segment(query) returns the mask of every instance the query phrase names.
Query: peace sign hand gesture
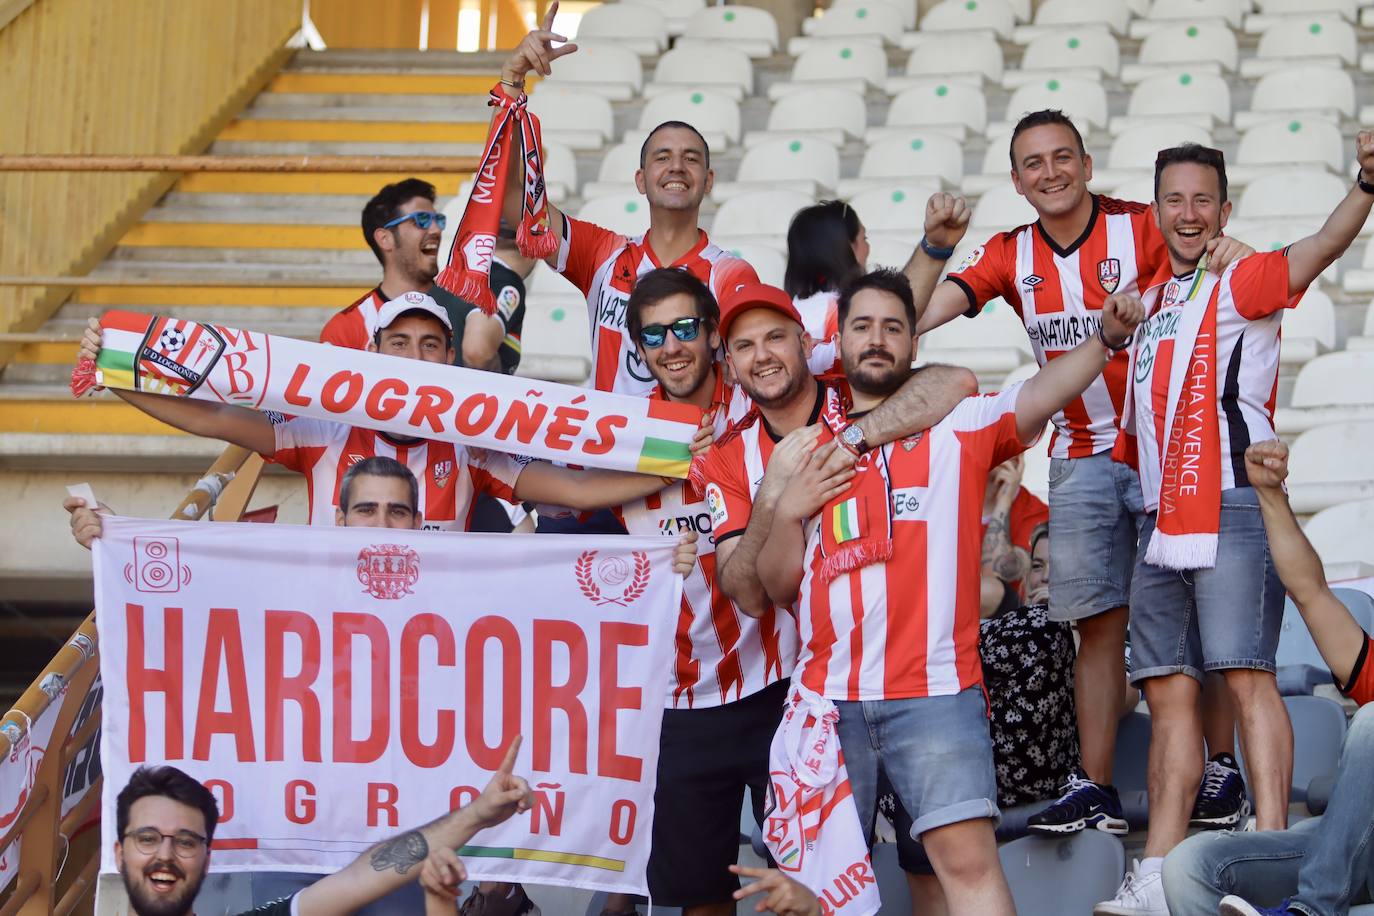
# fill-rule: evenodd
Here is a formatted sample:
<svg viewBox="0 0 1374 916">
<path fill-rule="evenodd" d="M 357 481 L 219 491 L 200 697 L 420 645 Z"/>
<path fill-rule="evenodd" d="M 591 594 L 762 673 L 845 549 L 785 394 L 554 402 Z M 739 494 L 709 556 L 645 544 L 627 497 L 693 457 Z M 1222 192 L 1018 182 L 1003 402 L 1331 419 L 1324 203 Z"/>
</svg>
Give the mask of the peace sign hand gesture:
<svg viewBox="0 0 1374 916">
<path fill-rule="evenodd" d="M 553 42 L 567 42 L 567 38 L 551 30 L 559 5 L 557 1 L 550 5 L 541 27 L 528 33 L 503 64 L 501 78 L 509 95 L 517 91 L 512 84 L 523 87 L 525 75 L 532 71 L 544 76 L 550 76 L 552 61 L 577 51 L 577 44 L 564 44 L 556 49 Z"/>
</svg>

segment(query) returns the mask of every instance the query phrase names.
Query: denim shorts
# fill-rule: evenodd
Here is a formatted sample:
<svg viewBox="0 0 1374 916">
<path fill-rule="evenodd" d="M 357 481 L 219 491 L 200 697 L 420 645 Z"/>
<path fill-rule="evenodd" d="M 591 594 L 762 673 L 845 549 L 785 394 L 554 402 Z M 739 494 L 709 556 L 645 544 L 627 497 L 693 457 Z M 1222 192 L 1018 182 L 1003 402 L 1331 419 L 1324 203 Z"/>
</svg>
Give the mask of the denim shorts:
<svg viewBox="0 0 1374 916">
<path fill-rule="evenodd" d="M 1146 564 L 1142 548 L 1133 581 L 1130 619 L 1131 683 L 1137 683 L 1147 678 L 1182 673 L 1200 680 L 1205 671 L 1244 668 L 1274 672 L 1285 594 L 1271 557 L 1256 492 L 1249 486 L 1222 491 L 1217 558 L 1215 568 L 1181 571 Z M 1149 514 L 1140 538 L 1146 546 L 1155 528 L 1155 514 Z"/>
<path fill-rule="evenodd" d="M 1138 475 L 1129 466 L 1113 461 L 1108 451 L 1087 457 L 1051 460 L 1049 476 L 1050 590 L 1049 617 L 1056 621 L 1077 621 L 1129 603 L 1140 526 L 1143 521 L 1143 499 Z"/>
<path fill-rule="evenodd" d="M 971 819 L 1001 817 L 996 804 L 997 788 L 985 697 L 981 686 L 973 686 L 953 695 L 874 701 L 834 701 L 840 715 L 837 729 L 854 799 L 866 835 L 871 835 L 876 809 L 879 768 L 884 772 L 896 796 L 912 818 L 911 835 L 914 840 L 928 830 Z"/>
</svg>

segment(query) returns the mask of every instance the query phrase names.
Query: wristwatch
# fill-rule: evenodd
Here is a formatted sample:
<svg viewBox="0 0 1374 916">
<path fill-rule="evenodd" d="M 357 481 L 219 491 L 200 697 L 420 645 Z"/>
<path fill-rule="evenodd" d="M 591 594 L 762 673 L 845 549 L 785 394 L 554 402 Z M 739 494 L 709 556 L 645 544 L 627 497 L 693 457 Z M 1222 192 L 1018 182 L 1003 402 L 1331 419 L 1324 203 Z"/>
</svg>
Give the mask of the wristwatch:
<svg viewBox="0 0 1374 916">
<path fill-rule="evenodd" d="M 1374 195 L 1374 185 L 1364 180 L 1362 168 L 1357 167 L 1356 178 L 1356 184 L 1362 191 L 1368 194 Z"/>
<path fill-rule="evenodd" d="M 841 445 L 857 457 L 861 457 L 869 451 L 869 446 L 862 428 L 857 424 L 851 424 L 842 429 L 838 438 Z"/>
</svg>

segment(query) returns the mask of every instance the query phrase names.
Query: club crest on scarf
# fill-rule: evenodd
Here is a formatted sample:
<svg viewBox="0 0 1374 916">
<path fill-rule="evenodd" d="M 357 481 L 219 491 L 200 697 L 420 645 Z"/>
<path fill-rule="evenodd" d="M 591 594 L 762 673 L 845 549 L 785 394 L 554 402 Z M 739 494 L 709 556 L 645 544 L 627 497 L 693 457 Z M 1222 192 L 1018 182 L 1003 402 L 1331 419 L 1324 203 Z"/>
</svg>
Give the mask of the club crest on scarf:
<svg viewBox="0 0 1374 916">
<path fill-rule="evenodd" d="M 372 597 L 382 600 L 396 600 L 412 593 L 420 575 L 419 557 L 415 549 L 399 544 L 380 544 L 363 548 L 358 554 L 357 569 L 358 580 Z"/>
<path fill-rule="evenodd" d="M 134 378 L 137 390 L 155 394 L 187 395 L 199 388 L 226 349 L 226 340 L 214 328 L 194 322 L 160 317 L 149 326 L 139 349 L 134 367 Z"/>
</svg>

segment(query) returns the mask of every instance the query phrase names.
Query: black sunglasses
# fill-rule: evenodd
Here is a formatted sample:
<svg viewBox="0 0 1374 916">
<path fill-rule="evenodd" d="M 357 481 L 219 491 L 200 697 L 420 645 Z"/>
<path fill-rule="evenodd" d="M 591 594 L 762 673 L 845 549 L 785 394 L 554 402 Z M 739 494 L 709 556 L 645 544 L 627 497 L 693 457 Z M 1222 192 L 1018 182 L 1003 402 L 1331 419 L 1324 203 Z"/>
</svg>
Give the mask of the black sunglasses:
<svg viewBox="0 0 1374 916">
<path fill-rule="evenodd" d="M 687 342 L 695 340 L 699 335 L 703 319 L 699 317 L 684 317 L 667 324 L 656 324 L 643 327 L 639 334 L 639 341 L 646 349 L 656 349 L 664 345 L 669 331 L 680 341 Z"/>
</svg>

